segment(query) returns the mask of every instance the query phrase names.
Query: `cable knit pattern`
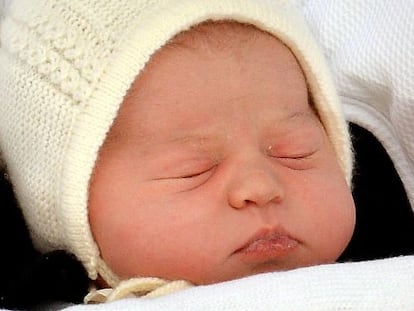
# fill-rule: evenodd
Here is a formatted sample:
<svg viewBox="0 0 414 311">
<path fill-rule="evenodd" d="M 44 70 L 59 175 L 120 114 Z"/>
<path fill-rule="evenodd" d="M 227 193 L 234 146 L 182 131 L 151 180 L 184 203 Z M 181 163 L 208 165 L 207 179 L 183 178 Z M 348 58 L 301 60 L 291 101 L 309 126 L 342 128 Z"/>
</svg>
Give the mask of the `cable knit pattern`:
<svg viewBox="0 0 414 311">
<path fill-rule="evenodd" d="M 322 54 L 313 39 L 300 13 L 287 0 L 125 0 L 14 0 L 6 12 L 0 35 L 0 91 L 2 95 L 0 109 L 0 145 L 19 201 L 36 247 L 42 251 L 65 249 L 75 254 L 81 261 L 93 280 L 100 273 L 111 286 L 117 286 L 118 280 L 106 267 L 100 257 L 89 227 L 87 208 L 89 182 L 99 150 L 129 88 L 152 54 L 178 33 L 202 21 L 230 19 L 253 24 L 279 38 L 293 51 L 305 73 L 316 108 L 331 140 L 346 178 L 350 181 L 352 162 L 349 139 L 341 108 Z"/>
<path fill-rule="evenodd" d="M 28 10 L 24 12 L 11 12 L 10 17 L 2 24 L 5 30 L 2 40 L 4 46 L 11 54 L 15 54 L 22 61 L 35 68 L 37 72 L 41 74 L 42 78 L 49 81 L 62 92 L 73 98 L 75 103 L 85 101 L 90 93 L 92 83 L 96 82 L 99 72 L 97 62 L 104 59 L 99 44 L 94 48 L 93 42 L 86 42 L 88 37 L 94 37 L 86 27 L 81 18 L 77 18 L 66 26 L 64 21 L 67 17 L 63 8 L 57 11 L 61 15 L 62 20 L 50 18 L 51 10 L 46 3 L 39 2 L 42 11 L 34 11 Z M 76 29 L 70 29 L 77 26 L 83 29 L 84 38 L 78 36 Z M 95 54 L 96 58 L 90 57 Z"/>
</svg>

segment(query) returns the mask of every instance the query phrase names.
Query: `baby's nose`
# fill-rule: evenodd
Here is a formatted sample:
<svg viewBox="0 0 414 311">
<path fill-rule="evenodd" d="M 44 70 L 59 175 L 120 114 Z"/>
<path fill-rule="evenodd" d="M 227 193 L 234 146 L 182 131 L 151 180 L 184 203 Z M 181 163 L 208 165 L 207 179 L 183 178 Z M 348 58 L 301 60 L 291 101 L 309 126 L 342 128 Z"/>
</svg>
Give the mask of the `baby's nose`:
<svg viewBox="0 0 414 311">
<path fill-rule="evenodd" d="M 268 166 L 261 167 L 242 168 L 238 175 L 239 178 L 235 179 L 229 188 L 228 195 L 228 201 L 230 205 L 235 208 L 243 208 L 250 205 L 261 207 L 266 205 L 271 202 L 278 202 L 282 200 L 284 194 L 283 187 L 276 173 Z"/>
</svg>

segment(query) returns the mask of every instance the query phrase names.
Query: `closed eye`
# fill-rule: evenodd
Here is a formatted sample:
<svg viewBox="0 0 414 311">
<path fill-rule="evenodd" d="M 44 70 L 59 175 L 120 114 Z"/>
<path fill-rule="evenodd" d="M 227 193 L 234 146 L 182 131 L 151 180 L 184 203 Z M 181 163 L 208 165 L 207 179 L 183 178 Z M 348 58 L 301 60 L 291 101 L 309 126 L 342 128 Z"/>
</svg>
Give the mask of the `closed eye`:
<svg viewBox="0 0 414 311">
<path fill-rule="evenodd" d="M 175 177 L 169 178 L 168 180 L 180 189 L 180 192 L 189 191 L 193 190 L 201 186 L 208 181 L 213 174 L 215 170 L 216 166 L 211 167 L 211 168 L 199 171 L 195 171 L 191 173 L 186 174 L 178 175 Z"/>
<path fill-rule="evenodd" d="M 312 154 L 303 154 L 305 155 L 300 155 L 284 156 L 275 156 L 280 159 L 285 159 L 298 160 L 310 158 Z"/>
<path fill-rule="evenodd" d="M 197 172 L 195 172 L 176 177 L 174 178 L 179 178 L 188 179 L 200 177 L 204 175 L 209 173 L 212 169 L 213 168 L 209 168 L 209 169 Z"/>
<path fill-rule="evenodd" d="M 313 167 L 313 161 L 315 153 L 316 155 L 316 150 L 311 152 L 303 153 L 304 154 L 299 154 L 284 156 L 272 156 L 282 165 L 292 169 L 299 170 L 305 170 Z"/>
<path fill-rule="evenodd" d="M 201 186 L 208 181 L 213 174 L 216 166 L 210 168 L 197 171 L 197 170 L 193 172 L 185 173 L 185 169 L 182 174 L 178 171 L 174 174 L 166 174 L 163 176 L 153 179 L 154 181 L 159 183 L 160 187 L 163 186 L 168 186 L 169 191 L 176 192 L 176 193 L 181 192 L 185 192 L 193 190 Z"/>
</svg>

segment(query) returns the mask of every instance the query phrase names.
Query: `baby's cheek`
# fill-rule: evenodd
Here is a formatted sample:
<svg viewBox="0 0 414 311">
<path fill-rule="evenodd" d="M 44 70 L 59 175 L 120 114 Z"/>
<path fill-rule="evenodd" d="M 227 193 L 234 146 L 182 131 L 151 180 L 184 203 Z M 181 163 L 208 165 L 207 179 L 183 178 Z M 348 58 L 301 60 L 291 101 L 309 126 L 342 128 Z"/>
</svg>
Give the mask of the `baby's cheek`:
<svg viewBox="0 0 414 311">
<path fill-rule="evenodd" d="M 342 200 L 343 204 L 338 208 L 338 212 L 334 215 L 332 217 L 330 230 L 331 234 L 327 233 L 328 240 L 327 243 L 328 246 L 327 251 L 327 255 L 330 257 L 331 261 L 337 260 L 349 243 L 352 237 L 354 231 L 355 223 L 355 207 L 351 195 L 350 198 L 343 198 Z"/>
<path fill-rule="evenodd" d="M 355 227 L 356 219 L 356 213 L 354 201 L 353 200 L 351 195 L 350 198 L 346 207 L 345 213 L 346 213 L 342 219 L 343 219 L 342 229 L 343 229 L 344 246 L 340 253 L 342 253 L 349 243 L 353 235 Z"/>
<path fill-rule="evenodd" d="M 301 233 L 301 237 L 309 247 L 310 252 L 314 259 L 319 259 L 321 263 L 334 262 L 342 253 L 348 244 L 352 236 L 355 224 L 355 208 L 351 192 L 346 184 L 339 171 L 337 171 L 338 175 L 333 177 L 331 174 L 326 174 L 324 178 L 317 180 L 325 180 L 330 182 L 320 183 L 319 187 L 313 187 L 304 198 L 302 196 L 302 202 L 306 208 L 303 209 L 307 212 L 301 215 L 296 215 L 296 219 L 303 219 L 297 225 L 297 230 Z"/>
<path fill-rule="evenodd" d="M 345 180 L 343 174 L 336 161 L 331 161 L 331 165 L 327 169 L 328 175 L 326 178 L 327 182 L 324 190 L 326 194 L 326 214 L 329 218 L 325 220 L 328 225 L 327 234 L 330 234 L 331 238 L 331 247 L 334 259 L 335 260 L 339 257 L 350 241 L 352 237 L 355 225 L 356 215 L 355 206 L 351 191 Z"/>
</svg>

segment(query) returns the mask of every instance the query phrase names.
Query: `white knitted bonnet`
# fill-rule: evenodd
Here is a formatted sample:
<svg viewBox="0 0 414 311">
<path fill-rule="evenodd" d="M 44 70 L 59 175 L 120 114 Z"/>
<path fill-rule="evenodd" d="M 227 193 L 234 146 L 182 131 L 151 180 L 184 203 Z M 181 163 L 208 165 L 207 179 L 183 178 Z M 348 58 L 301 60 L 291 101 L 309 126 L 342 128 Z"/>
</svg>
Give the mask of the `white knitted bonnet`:
<svg viewBox="0 0 414 311">
<path fill-rule="evenodd" d="M 348 131 L 336 94 L 321 53 L 312 38 L 303 20 L 290 1 L 274 0 L 38 0 L 16 0 L 11 2 L 1 26 L 0 43 L 0 144 L 10 177 L 36 247 L 43 252 L 62 248 L 73 253 L 81 260 L 92 280 L 102 273 L 99 251 L 90 231 L 87 211 L 88 187 L 97 156 L 126 93 L 153 53 L 175 35 L 204 20 L 232 20 L 252 24 L 275 35 L 294 52 L 305 73 L 316 108 L 331 140 L 346 178 L 350 183 L 352 160 Z"/>
</svg>

